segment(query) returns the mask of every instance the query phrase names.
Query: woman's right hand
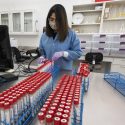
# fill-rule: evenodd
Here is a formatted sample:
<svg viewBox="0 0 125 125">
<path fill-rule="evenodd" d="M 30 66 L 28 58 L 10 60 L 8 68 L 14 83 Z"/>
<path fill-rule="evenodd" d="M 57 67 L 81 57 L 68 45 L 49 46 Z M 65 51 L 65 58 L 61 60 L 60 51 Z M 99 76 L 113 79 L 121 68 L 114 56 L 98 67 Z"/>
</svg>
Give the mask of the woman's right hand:
<svg viewBox="0 0 125 125">
<path fill-rule="evenodd" d="M 38 64 L 40 64 L 44 62 L 45 60 L 46 59 L 42 56 L 40 56 L 37 61 Z"/>
</svg>

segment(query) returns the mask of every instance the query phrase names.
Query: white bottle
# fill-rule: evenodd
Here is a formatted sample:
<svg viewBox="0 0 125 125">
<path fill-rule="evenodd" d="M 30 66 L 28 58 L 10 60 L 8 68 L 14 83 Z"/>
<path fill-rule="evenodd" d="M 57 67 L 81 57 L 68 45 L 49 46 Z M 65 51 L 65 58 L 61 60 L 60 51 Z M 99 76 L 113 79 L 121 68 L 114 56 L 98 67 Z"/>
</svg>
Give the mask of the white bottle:
<svg viewBox="0 0 125 125">
<path fill-rule="evenodd" d="M 10 115 L 10 103 L 9 102 L 5 102 L 4 105 L 5 118 L 6 125 L 7 124 L 11 124 L 10 119 L 11 118 Z"/>
<path fill-rule="evenodd" d="M 38 118 L 40 122 L 41 125 L 45 125 L 45 114 L 43 112 L 39 112 L 41 113 L 38 113 Z"/>
<path fill-rule="evenodd" d="M 3 122 L 5 121 L 5 115 L 4 108 L 4 104 L 5 102 L 4 101 L 0 101 L 0 117 L 1 115 L 0 119 L 2 123 Z"/>
</svg>

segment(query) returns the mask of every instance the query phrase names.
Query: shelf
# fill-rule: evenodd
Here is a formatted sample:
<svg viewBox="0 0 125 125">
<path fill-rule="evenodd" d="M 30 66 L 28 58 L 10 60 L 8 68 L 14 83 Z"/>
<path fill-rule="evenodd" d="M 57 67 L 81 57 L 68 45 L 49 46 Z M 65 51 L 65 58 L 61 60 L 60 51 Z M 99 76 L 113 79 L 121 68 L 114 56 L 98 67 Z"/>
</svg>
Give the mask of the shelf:
<svg viewBox="0 0 125 125">
<path fill-rule="evenodd" d="M 79 26 L 92 25 L 100 25 L 100 23 L 87 23 L 85 24 L 72 24 L 72 26 Z"/>
<path fill-rule="evenodd" d="M 94 12 L 102 12 L 102 10 L 84 10 L 82 11 L 73 11 L 73 13 L 81 13 Z"/>
<path fill-rule="evenodd" d="M 125 16 L 124 18 L 116 18 L 104 19 L 104 21 L 114 21 L 121 20 L 125 20 Z"/>
<path fill-rule="evenodd" d="M 12 33 L 8 33 L 11 35 L 38 35 L 40 33 L 36 32 L 23 32 L 25 33 L 18 32 L 14 32 Z"/>
<path fill-rule="evenodd" d="M 106 33 L 102 32 L 104 33 L 98 33 L 100 34 L 113 35 L 120 35 L 125 34 L 125 33 Z"/>
<path fill-rule="evenodd" d="M 77 33 L 77 35 L 99 35 L 103 34 L 108 35 L 122 35 L 123 34 L 124 36 L 125 33 L 106 33 L 102 32 L 104 33 Z"/>
<path fill-rule="evenodd" d="M 75 33 L 78 35 L 91 35 L 98 34 L 100 33 Z"/>
<path fill-rule="evenodd" d="M 95 5 L 94 3 L 79 5 L 74 5 L 73 8 L 73 13 L 72 17 L 75 13 L 82 13 L 84 17 L 84 19 L 82 23 L 80 24 L 73 24 L 71 25 L 74 30 L 79 34 L 77 35 L 81 35 L 80 38 L 83 35 L 92 35 L 96 33 L 101 34 L 109 34 L 113 35 L 122 34 L 125 32 L 124 28 L 125 26 L 125 16 L 121 13 L 124 13 L 125 5 L 125 0 L 120 0 L 120 2 L 112 1 L 111 0 L 109 4 L 109 1 L 103 2 L 97 5 L 97 2 Z M 105 17 L 109 17 L 110 18 L 105 18 Z M 115 4 L 119 3 L 118 4 L 118 5 Z M 78 19 L 79 20 L 80 16 Z M 108 9 L 109 7 L 109 11 Z M 106 15 L 107 14 L 109 15 Z M 77 18 L 76 19 L 77 21 Z"/>
</svg>

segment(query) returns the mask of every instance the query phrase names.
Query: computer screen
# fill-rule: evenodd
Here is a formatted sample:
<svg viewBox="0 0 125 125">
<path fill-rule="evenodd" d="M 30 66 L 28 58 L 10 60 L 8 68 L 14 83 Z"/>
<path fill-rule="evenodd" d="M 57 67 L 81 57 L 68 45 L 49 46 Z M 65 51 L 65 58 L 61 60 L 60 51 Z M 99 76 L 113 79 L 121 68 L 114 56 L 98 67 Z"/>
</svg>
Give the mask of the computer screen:
<svg viewBox="0 0 125 125">
<path fill-rule="evenodd" d="M 10 40 L 8 30 L 8 26 L 4 25 L 0 25 L 0 71 L 4 71 L 10 69 L 14 68 L 13 67 L 13 62 L 11 48 L 10 44 Z"/>
</svg>

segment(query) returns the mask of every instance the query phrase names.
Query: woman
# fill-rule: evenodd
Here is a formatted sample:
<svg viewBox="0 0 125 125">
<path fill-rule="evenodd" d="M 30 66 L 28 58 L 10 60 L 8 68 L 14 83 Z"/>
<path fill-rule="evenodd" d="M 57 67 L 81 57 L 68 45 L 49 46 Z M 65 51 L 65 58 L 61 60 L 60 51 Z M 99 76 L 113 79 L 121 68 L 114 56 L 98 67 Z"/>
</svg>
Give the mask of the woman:
<svg viewBox="0 0 125 125">
<path fill-rule="evenodd" d="M 50 9 L 46 20 L 46 30 L 43 34 L 40 41 L 40 46 L 41 53 L 44 52 L 44 57 L 48 59 L 54 61 L 54 64 L 60 66 L 61 69 L 68 70 L 72 70 L 72 66 L 73 60 L 79 59 L 82 54 L 82 52 L 80 48 L 80 42 L 74 31 L 71 30 L 68 25 L 67 17 L 65 9 L 62 5 L 58 4 L 56 4 Z"/>
</svg>

